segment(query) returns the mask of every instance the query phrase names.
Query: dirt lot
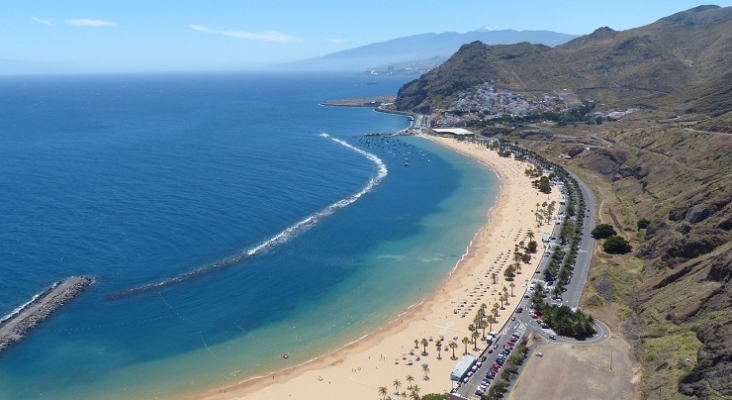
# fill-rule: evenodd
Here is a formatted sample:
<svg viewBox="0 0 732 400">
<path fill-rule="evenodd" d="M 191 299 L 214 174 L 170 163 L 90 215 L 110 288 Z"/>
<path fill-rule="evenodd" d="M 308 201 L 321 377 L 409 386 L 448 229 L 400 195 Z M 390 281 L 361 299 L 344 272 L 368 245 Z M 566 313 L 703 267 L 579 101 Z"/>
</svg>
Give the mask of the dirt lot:
<svg viewBox="0 0 732 400">
<path fill-rule="evenodd" d="M 583 400 L 603 399 L 635 400 L 638 396 L 635 382 L 638 378 L 629 357 L 630 346 L 623 340 L 615 336 L 601 344 L 590 346 L 584 346 L 564 344 L 544 344 L 537 349 L 543 353 L 543 357 L 532 356 L 508 400 L 545 399 Z"/>
</svg>

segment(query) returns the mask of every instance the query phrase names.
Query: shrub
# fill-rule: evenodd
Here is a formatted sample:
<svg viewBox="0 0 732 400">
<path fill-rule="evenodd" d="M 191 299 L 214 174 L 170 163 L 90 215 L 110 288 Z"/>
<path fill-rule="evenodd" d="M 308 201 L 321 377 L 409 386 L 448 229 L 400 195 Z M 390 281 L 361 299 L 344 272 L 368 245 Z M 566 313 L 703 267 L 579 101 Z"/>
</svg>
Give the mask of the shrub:
<svg viewBox="0 0 732 400">
<path fill-rule="evenodd" d="M 605 252 L 612 254 L 624 254 L 629 252 L 632 250 L 632 246 L 623 238 L 619 236 L 610 236 L 603 244 L 603 248 Z"/>
<path fill-rule="evenodd" d="M 612 236 L 617 235 L 617 233 L 611 225 L 607 224 L 598 224 L 591 232 L 592 237 L 596 239 L 601 239 L 608 238 Z"/>
</svg>

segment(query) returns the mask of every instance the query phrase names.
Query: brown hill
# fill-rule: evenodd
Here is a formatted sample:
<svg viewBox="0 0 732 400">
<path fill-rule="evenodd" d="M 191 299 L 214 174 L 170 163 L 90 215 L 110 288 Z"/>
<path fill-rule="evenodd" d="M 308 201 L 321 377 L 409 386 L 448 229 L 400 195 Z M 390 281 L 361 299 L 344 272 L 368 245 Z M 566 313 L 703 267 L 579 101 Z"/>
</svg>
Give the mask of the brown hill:
<svg viewBox="0 0 732 400">
<path fill-rule="evenodd" d="M 702 6 L 661 19 L 647 26 L 625 31 L 614 31 L 609 28 L 601 28 L 590 34 L 553 48 L 525 43 L 503 46 L 489 46 L 476 42 L 465 45 L 444 64 L 401 88 L 396 104 L 398 109 L 425 112 L 442 108 L 454 100 L 459 92 L 484 81 L 495 80 L 502 86 L 524 93 L 539 93 L 568 88 L 583 95 L 621 103 L 639 103 L 663 94 L 681 91 L 710 79 L 720 77 L 729 70 L 732 63 L 732 7 Z"/>
<path fill-rule="evenodd" d="M 584 155 L 579 165 L 601 176 L 610 183 L 620 203 L 616 205 L 615 212 L 626 217 L 626 225 L 618 228 L 634 239 L 635 255 L 642 263 L 635 289 L 625 301 L 629 301 L 635 313 L 637 324 L 636 356 L 644 366 L 644 378 L 641 384 L 645 391 L 653 391 L 659 387 L 666 387 L 666 398 L 680 398 L 684 395 L 702 399 L 714 399 L 732 396 L 732 343 L 728 339 L 732 333 L 732 163 L 732 135 L 709 134 L 676 128 L 641 127 L 632 129 L 612 130 L 602 133 L 616 142 L 613 148 L 594 151 Z M 635 230 L 635 221 L 642 218 L 650 220 L 647 230 Z M 622 203 L 629 207 L 624 213 Z"/>
</svg>

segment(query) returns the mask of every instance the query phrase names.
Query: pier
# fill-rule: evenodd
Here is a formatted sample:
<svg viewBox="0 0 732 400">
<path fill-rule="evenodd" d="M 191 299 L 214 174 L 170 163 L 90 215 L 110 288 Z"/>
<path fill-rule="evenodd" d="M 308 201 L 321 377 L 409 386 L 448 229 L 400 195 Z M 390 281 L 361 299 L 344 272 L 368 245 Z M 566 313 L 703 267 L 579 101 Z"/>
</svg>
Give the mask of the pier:
<svg viewBox="0 0 732 400">
<path fill-rule="evenodd" d="M 46 290 L 36 296 L 27 303 L 0 321 L 0 352 L 8 348 L 14 343 L 23 339 L 29 331 L 66 303 L 83 292 L 87 287 L 93 283 L 93 279 L 89 277 L 79 276 L 72 276 L 56 283 Z"/>
</svg>

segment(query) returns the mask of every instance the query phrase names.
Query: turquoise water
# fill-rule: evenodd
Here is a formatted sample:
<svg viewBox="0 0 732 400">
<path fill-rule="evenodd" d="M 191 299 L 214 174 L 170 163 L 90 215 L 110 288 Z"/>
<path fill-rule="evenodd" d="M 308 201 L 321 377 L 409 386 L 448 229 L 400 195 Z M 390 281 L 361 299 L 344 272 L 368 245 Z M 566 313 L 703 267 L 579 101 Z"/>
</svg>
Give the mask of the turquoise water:
<svg viewBox="0 0 732 400">
<path fill-rule="evenodd" d="M 3 193 L 0 239 L 0 314 L 5 315 L 52 282 L 72 274 L 92 275 L 98 280 L 91 289 L 60 310 L 0 358 L 0 398 L 141 398 L 168 396 L 258 374 L 302 362 L 367 334 L 428 294 L 453 268 L 482 222 L 497 190 L 496 178 L 482 167 L 419 138 L 364 141 L 363 133 L 395 131 L 409 125 L 404 117 L 376 113 L 368 109 L 320 107 L 319 102 L 332 99 L 395 93 L 405 78 L 381 77 L 378 85 L 370 85 L 359 75 L 230 74 L 214 75 L 6 78 L 1 80 L 0 189 Z"/>
</svg>

